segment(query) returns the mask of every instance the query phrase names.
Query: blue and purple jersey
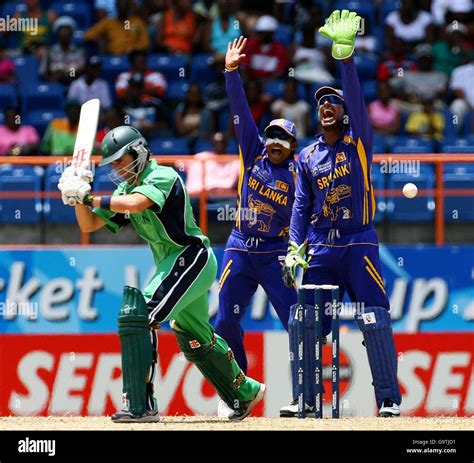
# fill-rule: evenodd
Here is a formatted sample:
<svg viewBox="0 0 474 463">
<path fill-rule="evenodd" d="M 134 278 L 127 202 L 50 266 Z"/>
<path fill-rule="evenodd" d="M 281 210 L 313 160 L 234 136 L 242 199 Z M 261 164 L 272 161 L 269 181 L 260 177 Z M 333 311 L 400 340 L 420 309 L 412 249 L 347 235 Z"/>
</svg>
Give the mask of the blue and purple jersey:
<svg viewBox="0 0 474 463">
<path fill-rule="evenodd" d="M 349 123 L 334 146 L 325 143 L 323 134 L 318 135 L 315 142 L 302 150 L 299 155 L 295 201 L 291 220 L 290 239 L 300 245 L 306 239 L 309 224 L 319 230 L 339 228 L 347 231 L 359 229 L 372 223 L 375 212 L 375 202 L 370 173 L 372 161 L 372 151 L 373 134 L 355 66 L 352 58 L 347 64 L 340 62 L 346 112 L 349 117 Z"/>
<path fill-rule="evenodd" d="M 227 93 L 237 137 L 241 167 L 238 189 L 236 229 L 245 236 L 253 236 L 264 238 L 284 237 L 288 234 L 295 192 L 296 170 L 296 163 L 292 156 L 280 165 L 272 164 L 266 152 L 264 143 L 259 135 L 257 126 L 252 116 L 238 71 L 225 71 Z"/>
</svg>

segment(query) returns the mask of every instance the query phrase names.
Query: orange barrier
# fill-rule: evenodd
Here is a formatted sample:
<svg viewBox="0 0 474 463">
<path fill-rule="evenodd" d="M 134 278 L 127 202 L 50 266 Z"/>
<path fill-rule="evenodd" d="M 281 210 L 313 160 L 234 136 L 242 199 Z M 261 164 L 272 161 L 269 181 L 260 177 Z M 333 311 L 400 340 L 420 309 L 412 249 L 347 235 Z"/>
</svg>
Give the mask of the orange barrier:
<svg viewBox="0 0 474 463">
<path fill-rule="evenodd" d="M 374 155 L 373 160 L 376 164 L 386 161 L 391 162 L 397 162 L 416 161 L 422 163 L 431 163 L 435 165 L 435 188 L 433 194 L 432 190 L 419 190 L 417 195 L 424 196 L 434 194 L 435 199 L 435 243 L 441 245 L 445 243 L 444 200 L 445 196 L 474 196 L 474 189 L 453 189 L 445 190 L 443 177 L 444 165 L 448 163 L 474 163 L 474 154 L 455 153 L 451 154 L 416 154 L 380 154 Z M 67 165 L 72 157 L 56 156 L 0 156 L 0 164 L 25 165 L 33 165 L 40 166 L 51 165 L 56 163 L 61 166 Z M 200 162 L 206 164 L 207 160 L 199 160 L 190 155 L 162 155 L 153 157 L 161 164 L 180 168 L 180 163 Z M 199 224 L 204 234 L 208 233 L 208 221 L 207 210 L 208 192 L 204 188 L 200 196 Z M 5 192 L 0 194 L 0 198 L 20 198 L 37 197 L 39 192 Z M 227 162 L 238 158 L 234 155 L 222 155 L 218 157 L 218 162 Z M 401 196 L 402 191 L 386 189 L 379 192 L 386 195 Z M 59 192 L 41 192 L 39 196 L 43 198 L 50 197 L 60 197 Z M 89 234 L 83 233 L 81 237 L 81 244 L 89 244 Z M 94 155 L 91 159 L 92 165 L 97 165 L 102 157 Z M 202 172 L 202 184 L 205 185 L 205 178 L 206 166 L 204 165 Z"/>
</svg>

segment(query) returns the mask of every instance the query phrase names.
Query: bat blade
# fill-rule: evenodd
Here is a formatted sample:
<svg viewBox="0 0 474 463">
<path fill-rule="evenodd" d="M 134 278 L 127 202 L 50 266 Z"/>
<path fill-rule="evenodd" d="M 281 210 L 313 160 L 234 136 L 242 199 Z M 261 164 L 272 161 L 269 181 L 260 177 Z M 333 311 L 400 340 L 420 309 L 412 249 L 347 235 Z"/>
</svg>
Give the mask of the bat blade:
<svg viewBox="0 0 474 463">
<path fill-rule="evenodd" d="M 78 167 L 88 168 L 95 141 L 100 109 L 100 103 L 99 99 L 91 99 L 84 103 L 81 108 L 80 117 L 71 166 Z M 68 201 L 70 205 L 76 204 L 74 198 L 72 198 Z"/>
</svg>

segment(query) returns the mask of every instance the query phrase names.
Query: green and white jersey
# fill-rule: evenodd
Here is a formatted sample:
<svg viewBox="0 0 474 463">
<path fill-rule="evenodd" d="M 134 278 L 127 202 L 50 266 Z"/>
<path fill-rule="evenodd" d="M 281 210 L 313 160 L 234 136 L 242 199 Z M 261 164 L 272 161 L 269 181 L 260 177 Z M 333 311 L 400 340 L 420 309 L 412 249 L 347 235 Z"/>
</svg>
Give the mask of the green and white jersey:
<svg viewBox="0 0 474 463">
<path fill-rule="evenodd" d="M 189 245 L 197 245 L 202 244 L 209 248 L 210 242 L 197 225 L 193 213 L 188 194 L 181 178 L 175 170 L 169 167 L 158 165 L 156 161 L 152 160 L 141 175 L 139 184 L 135 185 L 122 182 L 113 193 L 114 196 L 126 194 L 139 193 L 145 196 L 154 202 L 153 206 L 139 213 L 133 214 L 122 214 L 94 207 L 93 212 L 103 220 L 110 231 L 117 233 L 121 227 L 131 223 L 142 238 L 149 243 L 157 266 L 170 254 Z"/>
</svg>

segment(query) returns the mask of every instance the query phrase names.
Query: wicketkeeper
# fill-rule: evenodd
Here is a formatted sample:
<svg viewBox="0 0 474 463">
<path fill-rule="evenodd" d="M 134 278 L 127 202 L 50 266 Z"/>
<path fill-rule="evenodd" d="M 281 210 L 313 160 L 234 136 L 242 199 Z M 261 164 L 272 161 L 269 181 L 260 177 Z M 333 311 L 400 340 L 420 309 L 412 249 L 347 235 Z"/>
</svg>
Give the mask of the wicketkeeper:
<svg viewBox="0 0 474 463">
<path fill-rule="evenodd" d="M 114 422 L 149 422 L 160 421 L 153 389 L 153 382 L 157 357 L 157 337 L 155 329 L 160 323 L 169 321 L 179 345 L 187 360 L 195 364 L 205 377 L 213 384 L 221 398 L 233 412 L 229 419 L 241 421 L 264 396 L 265 385 L 245 376 L 226 341 L 214 332 L 208 317 L 208 290 L 216 278 L 217 264 L 208 239 L 196 224 L 187 193 L 182 180 L 174 169 L 160 165 L 154 160 L 150 160 L 150 152 L 146 141 L 137 129 L 129 126 L 121 126 L 110 131 L 103 140 L 102 147 L 103 158 L 100 165 L 113 165 L 112 177 L 118 186 L 112 196 L 91 196 L 92 173 L 71 167 L 65 170 L 59 185 L 65 205 L 69 197 L 74 197 L 77 220 L 82 231 L 92 232 L 104 227 L 115 233 L 130 223 L 151 248 L 157 269 L 155 274 L 143 292 L 136 288 L 126 286 L 118 319 L 118 330 L 121 341 L 124 409 L 111 417 Z"/>
<path fill-rule="evenodd" d="M 299 156 L 295 203 L 291 220 L 289 245 L 283 273 L 284 282 L 290 287 L 294 282 L 296 266 L 300 266 L 306 271 L 303 278 L 303 284 L 326 284 L 339 285 L 342 296 L 346 290 L 352 302 L 360 304 L 363 308 L 357 312 L 356 319 L 363 336 L 372 375 L 379 416 L 398 416 L 401 397 L 397 376 L 397 355 L 391 326 L 390 309 L 380 265 L 377 235 L 373 225 L 375 210 L 374 192 L 371 182 L 372 150 L 373 135 L 353 58 L 355 36 L 359 28 L 361 18 L 354 12 L 335 10 L 318 31 L 333 41 L 332 56 L 339 61 L 342 79 L 343 91 L 330 87 L 321 87 L 316 91 L 315 96 L 323 132 L 316 137 L 316 142 L 303 149 Z M 330 332 L 330 312 L 324 310 L 323 336 Z M 323 307 L 330 307 L 327 299 Z"/>
</svg>

